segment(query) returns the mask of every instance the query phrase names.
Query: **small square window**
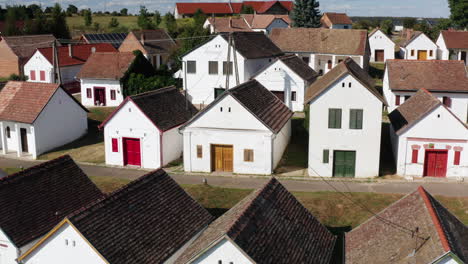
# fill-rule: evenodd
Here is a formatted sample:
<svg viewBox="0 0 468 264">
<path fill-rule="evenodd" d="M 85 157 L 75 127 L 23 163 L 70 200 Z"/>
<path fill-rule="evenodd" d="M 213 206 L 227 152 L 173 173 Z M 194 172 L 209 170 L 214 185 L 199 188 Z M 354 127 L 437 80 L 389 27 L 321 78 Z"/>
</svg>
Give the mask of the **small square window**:
<svg viewBox="0 0 468 264">
<path fill-rule="evenodd" d="M 329 162 L 329 151 L 328 149 L 324 149 L 323 152 L 323 162 L 324 164 L 328 164 Z"/>
<path fill-rule="evenodd" d="M 253 162 L 254 160 L 254 150 L 252 149 L 244 149 L 244 161 L 247 162 Z"/>
<path fill-rule="evenodd" d="M 345 83 L 343 81 L 342 86 L 343 87 L 345 87 Z"/>
<path fill-rule="evenodd" d="M 351 88 L 352 87 L 352 83 L 350 82 L 349 81 L 348 87 Z"/>
<path fill-rule="evenodd" d="M 297 95 L 295 91 L 292 91 L 291 94 L 291 101 L 296 101 L 297 99 L 297 97 L 296 99 Z"/>
<path fill-rule="evenodd" d="M 433 50 L 429 50 L 431 51 L 429 53 L 431 58 L 433 55 Z"/>
<path fill-rule="evenodd" d="M 209 74 L 213 74 L 214 75 L 218 74 L 218 62 L 216 61 L 211 61 L 207 62 L 209 63 Z"/>
<path fill-rule="evenodd" d="M 116 91 L 115 90 L 111 90 L 111 100 L 116 100 Z"/>
<path fill-rule="evenodd" d="M 192 73 L 196 73 L 196 61 L 187 61 L 187 73 L 192 74 Z"/>
<path fill-rule="evenodd" d="M 35 81 L 33 80 L 37 80 L 36 79 L 35 71 L 31 70 L 30 73 L 30 80 Z"/>
<path fill-rule="evenodd" d="M 40 79 L 41 81 L 45 81 L 45 71 L 40 71 Z"/>
<path fill-rule="evenodd" d="M 223 75 L 226 75 L 228 71 L 228 64 L 225 60 L 223 63 Z M 232 75 L 233 73 L 233 62 L 229 62 L 229 75 Z"/>
<path fill-rule="evenodd" d="M 118 139 L 116 138 L 112 138 L 112 152 L 118 152 Z"/>
<path fill-rule="evenodd" d="M 87 98 L 92 98 L 92 92 L 91 88 L 87 88 L 86 91 Z"/>
<path fill-rule="evenodd" d="M 411 56 L 414 56 L 415 54 L 415 50 L 411 50 Z"/>
<path fill-rule="evenodd" d="M 203 145 L 198 145 L 196 146 L 197 154 L 197 158 L 201 158 L 203 157 L 202 146 Z"/>
</svg>

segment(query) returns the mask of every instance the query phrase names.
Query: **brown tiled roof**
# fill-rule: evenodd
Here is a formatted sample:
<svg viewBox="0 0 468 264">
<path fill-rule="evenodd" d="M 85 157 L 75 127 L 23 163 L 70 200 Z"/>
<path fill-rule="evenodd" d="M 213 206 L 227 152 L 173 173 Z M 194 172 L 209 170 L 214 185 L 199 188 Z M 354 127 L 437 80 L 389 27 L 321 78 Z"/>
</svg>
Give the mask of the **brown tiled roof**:
<svg viewBox="0 0 468 264">
<path fill-rule="evenodd" d="M 132 52 L 121 52 L 117 53 L 109 52 L 96 52 L 90 56 L 79 72 L 76 77 L 80 79 L 103 79 L 120 80 L 124 75 L 135 58 Z"/>
<path fill-rule="evenodd" d="M 69 217 L 70 221 L 95 249 L 110 263 L 116 264 L 149 263 L 163 263 L 212 221 L 212 216 L 199 204 L 194 200 L 163 170 L 159 169 L 143 176 L 103 199 L 93 204 Z"/>
<path fill-rule="evenodd" d="M 366 88 L 383 103 L 387 105 L 385 98 L 379 93 L 375 87 L 375 83 L 369 74 L 365 71 L 352 59 L 348 57 L 348 58 L 336 66 L 326 74 L 310 85 L 306 91 L 305 102 L 308 103 L 318 96 L 339 79 L 346 74 L 350 74 L 354 77 Z"/>
<path fill-rule="evenodd" d="M 270 36 L 271 40 L 280 48 L 285 52 L 306 52 L 326 54 L 351 55 L 357 55 L 364 56 L 368 47 L 367 34 L 367 30 L 341 29 L 309 28 L 273 28 Z"/>
<path fill-rule="evenodd" d="M 31 124 L 35 121 L 54 94 L 61 87 L 57 84 L 51 83 L 23 82 L 15 81 L 9 81 L 0 92 L 0 120 L 5 120 Z M 75 98 L 66 92 L 83 110 L 87 111 Z"/>
<path fill-rule="evenodd" d="M 208 19 L 211 25 L 213 25 L 215 29 L 215 32 L 226 32 L 245 31 L 252 31 L 252 30 L 243 18 L 220 17 L 216 18 L 210 18 L 212 17 L 208 18 Z"/>
<path fill-rule="evenodd" d="M 43 35 L 35 35 L 13 36 L 2 36 L 3 39 L 13 51 L 19 58 L 26 59 L 33 55 L 34 52 L 39 48 L 51 47 L 54 40 L 56 40 L 54 36 L 50 34 Z"/>
<path fill-rule="evenodd" d="M 450 251 L 457 255 L 464 262 L 468 261 L 468 228 L 459 220 L 449 212 L 434 198 L 421 187 L 419 189 L 386 208 L 376 216 L 346 234 L 345 250 L 346 254 L 346 263 L 430 263 Z"/>
<path fill-rule="evenodd" d="M 315 80 L 317 79 L 318 75 L 313 69 L 309 67 L 307 63 L 306 63 L 301 59 L 297 56 L 293 54 L 294 55 L 287 55 L 279 57 L 280 60 L 287 65 L 290 69 L 296 73 L 302 78 L 308 82 L 311 83 Z"/>
<path fill-rule="evenodd" d="M 387 60 L 386 69 L 388 73 L 389 89 L 396 91 L 416 91 L 422 88 L 424 88 L 432 92 L 457 92 L 468 93 L 468 80 L 467 71 L 462 61 L 434 60 L 429 60 L 425 61 L 419 60 Z"/>
<path fill-rule="evenodd" d="M 447 48 L 450 49 L 468 49 L 468 31 L 463 31 L 443 30 L 445 31 L 441 31 L 441 33 L 445 42 Z"/>
<path fill-rule="evenodd" d="M 98 127 L 102 128 L 114 116 L 127 101 L 132 101 L 153 123 L 156 127 L 163 131 L 165 131 L 183 124 L 192 118 L 198 111 L 175 86 L 171 86 L 152 91 L 127 97 L 125 101 Z"/>
<path fill-rule="evenodd" d="M 67 215 L 102 197 L 103 194 L 75 163 L 71 158 L 67 155 L 38 165 L 0 179 L 0 227 L 14 243 L 17 247 L 21 247 L 46 234 Z"/>
<path fill-rule="evenodd" d="M 164 29 L 157 29 L 153 30 L 146 30 L 132 31 L 136 38 L 141 41 L 142 35 L 144 39 L 143 46 L 148 53 L 170 53 L 176 47 L 176 43 L 174 41 Z"/>
<path fill-rule="evenodd" d="M 329 263 L 337 239 L 305 208 L 276 179 L 272 178 L 264 187 L 252 193 L 215 221 L 195 240 L 176 262 L 182 264 L 187 263 L 222 237 L 227 237 L 231 240 L 256 263 Z"/>
<path fill-rule="evenodd" d="M 353 23 L 351 19 L 348 17 L 346 13 L 339 13 L 328 12 L 324 13 L 322 18 L 320 22 L 325 23 L 325 26 L 330 27 L 334 24 L 351 24 Z M 329 19 L 328 20 L 324 18 L 326 17 Z M 333 23 L 331 24 L 327 23 L 329 22 Z"/>
<path fill-rule="evenodd" d="M 291 20 L 288 15 L 282 15 L 262 14 L 243 14 L 241 15 L 250 26 L 251 28 L 258 29 L 264 29 L 268 27 L 275 19 L 281 19 L 287 23 L 287 24 L 291 24 Z"/>
<path fill-rule="evenodd" d="M 232 37 L 235 44 L 235 48 L 241 55 L 248 59 L 253 59 L 273 57 L 278 56 L 284 53 L 262 32 L 233 32 Z M 221 35 L 224 39 L 228 40 L 228 35 L 224 34 L 226 35 Z"/>
</svg>

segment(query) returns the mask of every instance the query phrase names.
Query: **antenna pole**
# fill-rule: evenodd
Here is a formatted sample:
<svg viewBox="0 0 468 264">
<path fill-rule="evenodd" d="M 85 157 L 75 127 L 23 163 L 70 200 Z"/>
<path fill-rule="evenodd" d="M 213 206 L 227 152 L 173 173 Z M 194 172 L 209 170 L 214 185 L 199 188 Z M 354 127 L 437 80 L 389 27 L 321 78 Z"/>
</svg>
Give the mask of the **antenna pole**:
<svg viewBox="0 0 468 264">
<path fill-rule="evenodd" d="M 226 70 L 226 83 L 225 90 L 229 90 L 229 77 L 231 69 L 230 64 L 230 56 L 231 48 L 232 42 L 231 44 L 232 38 L 232 33 L 229 33 L 228 40 L 228 51 L 227 55 Z"/>
</svg>

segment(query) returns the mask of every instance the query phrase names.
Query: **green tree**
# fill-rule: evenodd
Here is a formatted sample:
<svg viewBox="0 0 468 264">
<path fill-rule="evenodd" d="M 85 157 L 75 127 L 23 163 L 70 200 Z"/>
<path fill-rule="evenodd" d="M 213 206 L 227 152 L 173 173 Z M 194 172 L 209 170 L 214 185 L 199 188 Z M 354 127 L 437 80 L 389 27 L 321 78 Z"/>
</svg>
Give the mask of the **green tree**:
<svg viewBox="0 0 468 264">
<path fill-rule="evenodd" d="M 467 29 L 468 27 L 468 0 L 448 0 L 451 15 L 450 17 L 454 25 L 455 26 L 460 29 Z"/>
<path fill-rule="evenodd" d="M 112 17 L 110 21 L 108 26 L 110 27 L 108 28 L 115 28 L 119 26 L 119 23 L 117 19 L 118 18 Z"/>
<path fill-rule="evenodd" d="M 362 29 L 369 30 L 371 27 L 372 22 L 368 20 L 360 20 L 354 23 L 353 24 L 352 28 L 355 29 Z"/>
<path fill-rule="evenodd" d="M 393 30 L 394 26 L 392 20 L 384 20 L 383 22 L 382 20 L 380 27 L 383 32 L 388 35 L 392 35 Z"/>
<path fill-rule="evenodd" d="M 1 33 L 5 35 L 7 36 L 18 35 L 22 32 L 18 30 L 16 22 L 18 21 L 17 12 L 12 8 L 7 8 L 7 11 L 5 23 L 5 27 L 4 32 Z"/>
<path fill-rule="evenodd" d="M 48 14 L 52 13 L 53 8 L 51 7 L 47 7 L 44 9 L 44 13 Z"/>
<path fill-rule="evenodd" d="M 144 30 L 149 29 L 154 29 L 154 26 L 150 18 L 150 15 L 145 6 L 140 6 L 140 12 L 138 18 L 137 23 L 140 28 Z"/>
<path fill-rule="evenodd" d="M 100 23 L 96 22 L 94 22 L 93 25 L 93 29 L 95 32 L 99 32 L 100 30 Z"/>
<path fill-rule="evenodd" d="M 158 28 L 161 23 L 162 20 L 161 15 L 159 11 L 155 11 L 153 18 L 155 27 Z"/>
<path fill-rule="evenodd" d="M 321 27 L 321 21 L 320 23 L 321 14 L 319 8 L 320 5 L 318 1 L 314 0 L 295 0 L 294 9 L 293 9 L 291 17 L 293 21 L 293 27 L 297 27 L 316 28 Z"/>
<path fill-rule="evenodd" d="M 42 14 L 42 10 L 40 6 L 36 4 L 32 4 L 27 7 L 27 8 L 30 12 L 32 15 L 31 19 L 33 17 L 35 17 L 35 15 L 39 10 Z"/>
<path fill-rule="evenodd" d="M 254 14 L 255 11 L 254 10 L 252 6 L 250 5 L 242 5 L 241 12 L 241 14 Z"/>
<path fill-rule="evenodd" d="M 169 35 L 174 38 L 177 37 L 178 32 L 177 31 L 177 22 L 175 18 L 171 12 L 167 12 L 164 16 L 163 18 L 163 22 Z"/>
<path fill-rule="evenodd" d="M 120 10 L 120 14 L 123 16 L 127 16 L 128 14 L 128 9 L 126 8 L 124 8 Z"/>
<path fill-rule="evenodd" d="M 415 28 L 414 27 L 417 23 L 417 22 L 416 18 L 408 17 L 409 18 L 404 18 L 403 21 L 403 27 L 409 29 Z"/>
<path fill-rule="evenodd" d="M 193 16 L 194 22 L 196 27 L 200 26 L 204 26 L 203 25 L 206 20 L 206 16 L 201 9 L 197 9 Z"/>
<path fill-rule="evenodd" d="M 414 26 L 414 30 L 423 32 L 425 34 L 430 38 L 433 36 L 433 29 L 424 21 L 420 22 L 422 23 L 418 23 Z"/>
<path fill-rule="evenodd" d="M 56 3 L 52 9 L 51 20 L 50 30 L 52 34 L 53 33 L 56 38 L 62 38 L 66 39 L 70 38 L 70 34 L 66 21 L 66 14 L 58 3 Z"/>
<path fill-rule="evenodd" d="M 74 5 L 70 4 L 67 9 L 67 13 L 70 14 L 77 14 L 78 12 L 78 8 Z"/>
<path fill-rule="evenodd" d="M 86 9 L 88 10 L 85 10 L 83 14 L 84 14 L 84 23 L 86 27 L 88 27 L 92 25 L 92 14 L 90 9 Z"/>
</svg>

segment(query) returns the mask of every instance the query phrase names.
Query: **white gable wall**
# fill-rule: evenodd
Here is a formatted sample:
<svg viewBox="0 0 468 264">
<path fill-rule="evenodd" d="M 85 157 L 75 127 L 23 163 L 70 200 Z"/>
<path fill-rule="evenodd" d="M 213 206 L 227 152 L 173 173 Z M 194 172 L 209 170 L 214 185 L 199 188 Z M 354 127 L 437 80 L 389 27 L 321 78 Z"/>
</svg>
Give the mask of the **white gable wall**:
<svg viewBox="0 0 468 264">
<path fill-rule="evenodd" d="M 438 48 L 436 44 L 424 34 L 422 34 L 413 40 L 410 44 L 403 48 L 400 48 L 400 55 L 401 53 L 403 59 L 416 60 L 418 59 L 418 51 L 427 51 L 427 60 L 432 60 L 436 59 L 437 53 L 437 48 Z M 414 55 L 411 55 L 411 50 L 414 50 Z M 430 51 L 432 51 L 432 56 L 430 56 Z"/>
<path fill-rule="evenodd" d="M 52 73 L 53 69 L 53 65 L 43 56 L 41 52 L 37 51 L 34 54 L 28 61 L 24 66 L 24 74 L 28 77 L 28 81 L 30 82 L 53 83 L 53 77 Z M 40 80 L 40 71 L 44 71 L 45 73 L 45 80 L 43 81 Z M 31 78 L 30 74 L 32 70 L 35 71 L 35 80 L 31 80 Z"/>
<path fill-rule="evenodd" d="M 437 55 L 437 59 L 442 60 L 449 60 L 449 54 L 450 54 L 448 49 L 446 46 L 445 41 L 443 37 L 442 33 L 440 33 L 436 43 L 438 47 Z"/>
<path fill-rule="evenodd" d="M 181 133 L 179 131 L 180 126 L 178 126 L 166 131 L 162 134 L 162 139 L 163 145 L 162 143 L 163 162 L 162 166 L 164 166 L 172 161 L 179 159 L 181 157 L 183 149 L 183 137 Z"/>
<path fill-rule="evenodd" d="M 160 131 L 132 101 L 127 101 L 120 109 L 106 124 L 104 128 L 105 152 L 106 160 L 106 164 L 113 165 L 124 166 L 124 161 L 123 138 L 133 138 L 140 139 L 141 161 L 141 166 L 144 168 L 150 168 L 155 169 L 161 167 Z M 116 138 L 118 141 L 118 152 L 112 152 L 112 138 Z"/>
<path fill-rule="evenodd" d="M 381 135 L 382 107 L 382 102 L 369 91 L 358 81 L 350 75 L 346 74 L 310 103 L 309 151 L 309 176 L 316 176 L 331 177 L 333 174 L 333 151 L 337 150 L 342 151 L 356 151 L 355 177 L 373 177 L 378 176 L 379 172 L 380 141 Z M 342 114 L 341 129 L 328 129 L 328 114 L 329 108 L 335 108 L 342 109 Z M 362 129 L 349 129 L 350 109 L 363 109 L 363 124 Z M 323 150 L 329 149 L 329 163 L 323 163 Z M 348 87 L 349 83 L 351 83 L 351 88 Z M 345 87 L 341 87 L 344 82 Z"/>
<path fill-rule="evenodd" d="M 123 102 L 124 98 L 123 93 L 120 82 L 117 80 L 110 80 L 88 79 L 81 79 L 81 101 L 84 106 L 95 106 L 94 91 L 93 87 L 101 87 L 105 88 L 106 100 L 106 106 L 118 106 Z M 114 90 L 116 93 L 116 100 L 111 100 L 111 90 Z M 91 98 L 87 98 L 87 89 L 91 89 Z"/>
<path fill-rule="evenodd" d="M 18 257 L 18 250 L 11 240 L 9 238 L 3 231 L 0 227 L 0 263 L 3 264 L 17 264 L 16 260 Z"/>
<path fill-rule="evenodd" d="M 439 106 L 414 125 L 406 130 L 399 136 L 393 135 L 392 140 L 399 139 L 394 147 L 398 147 L 396 153 L 397 174 L 408 176 L 422 176 L 424 168 L 425 150 L 424 145 L 434 144 L 434 149 L 447 149 L 448 145 L 447 177 L 459 177 L 468 175 L 468 130 L 450 113 L 442 106 Z M 460 165 L 454 165 L 454 147 L 462 147 L 460 159 Z M 418 163 L 412 163 L 412 150 L 415 145 L 420 147 L 418 154 Z"/>
<path fill-rule="evenodd" d="M 255 79 L 261 83 L 264 87 L 271 91 L 283 91 L 285 94 L 285 104 L 293 111 L 304 111 L 304 95 L 306 86 L 305 81 L 288 67 L 279 59 L 272 64 L 264 70 L 254 77 Z M 296 91 L 296 100 L 291 102 L 291 93 Z"/>
<path fill-rule="evenodd" d="M 280 132 L 275 135 L 273 139 L 273 169 L 277 167 L 283 155 L 285 150 L 287 147 L 291 137 L 291 120 L 289 120 L 285 126 L 280 130 Z"/>
<path fill-rule="evenodd" d="M 384 50 L 384 61 L 395 58 L 395 44 L 389 37 L 385 35 L 382 31 L 378 30 L 371 36 L 369 36 L 369 43 L 371 51 L 371 56 L 370 60 L 371 62 L 375 62 L 375 50 Z"/>
<path fill-rule="evenodd" d="M 42 244 L 23 260 L 23 264 L 63 264 L 65 259 L 67 264 L 81 264 L 85 263 L 90 264 L 104 264 L 106 263 L 100 256 L 74 228 L 68 224 L 65 224 L 61 227 Z"/>
<path fill-rule="evenodd" d="M 225 263 L 235 263 L 250 264 L 254 263 L 248 258 L 246 256 L 241 250 L 228 239 L 224 238 L 217 243 L 197 258 L 190 262 L 192 264 L 202 264 Z"/>
<path fill-rule="evenodd" d="M 20 129 L 22 128 L 26 129 L 27 134 L 28 150 L 31 155 L 36 159 L 36 143 L 35 136 L 36 136 L 35 132 L 34 125 L 28 124 L 9 121 L 0 121 L 0 125 L 3 126 L 3 133 L 5 133 L 4 139 L 5 137 L 6 147 L 7 153 L 12 152 L 18 152 L 19 148 L 20 133 Z M 10 130 L 10 139 L 6 135 L 6 130 L 9 126 Z"/>
</svg>

